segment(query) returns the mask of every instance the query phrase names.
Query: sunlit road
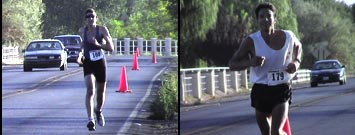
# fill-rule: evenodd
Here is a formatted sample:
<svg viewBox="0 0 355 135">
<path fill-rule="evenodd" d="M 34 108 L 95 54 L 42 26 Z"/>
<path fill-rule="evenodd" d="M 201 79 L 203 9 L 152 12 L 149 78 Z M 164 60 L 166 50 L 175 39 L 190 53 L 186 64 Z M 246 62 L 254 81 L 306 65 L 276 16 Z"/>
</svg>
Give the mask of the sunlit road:
<svg viewBox="0 0 355 135">
<path fill-rule="evenodd" d="M 158 59 L 158 63 L 152 64 L 150 56 L 146 56 L 145 61 L 141 56 L 139 61 L 140 71 L 135 71 L 131 70 L 133 62 L 133 55 L 129 59 L 127 55 L 126 59 L 116 58 L 112 59 L 108 62 L 107 75 L 108 80 L 106 101 L 103 112 L 106 119 L 106 127 L 97 126 L 95 132 L 89 132 L 86 126 L 88 121 L 85 106 L 85 98 L 86 90 L 83 78 L 82 68 L 71 62 L 67 71 L 59 71 L 60 68 L 36 69 L 32 72 L 23 72 L 22 66 L 15 66 L 3 68 L 2 73 L 2 134 L 13 135 L 13 134 L 32 135 L 52 135 L 56 134 L 67 135 L 96 134 L 126 134 L 130 124 L 130 120 L 139 109 L 139 105 L 144 101 L 144 97 L 148 91 L 156 91 L 160 82 L 153 79 L 159 79 L 158 75 L 163 73 L 167 69 L 168 61 L 164 59 Z M 126 66 L 127 70 L 128 84 L 133 93 L 117 93 L 120 82 L 121 72 L 122 66 Z"/>
<path fill-rule="evenodd" d="M 337 83 L 325 84 L 315 88 L 310 88 L 308 85 L 306 88 L 296 89 L 293 92 L 293 102 L 291 106 L 289 117 L 291 122 L 291 127 L 294 135 L 353 135 L 355 132 L 355 78 L 348 78 L 348 83 L 345 85 L 340 85 Z M 261 134 L 257 126 L 253 109 L 250 105 L 250 100 L 249 95 L 245 96 L 242 96 L 231 101 L 220 103 L 215 103 L 206 105 L 191 107 L 187 107 L 181 108 L 180 123 L 181 135 L 194 135 L 198 134 L 205 135 L 259 135 Z"/>
</svg>

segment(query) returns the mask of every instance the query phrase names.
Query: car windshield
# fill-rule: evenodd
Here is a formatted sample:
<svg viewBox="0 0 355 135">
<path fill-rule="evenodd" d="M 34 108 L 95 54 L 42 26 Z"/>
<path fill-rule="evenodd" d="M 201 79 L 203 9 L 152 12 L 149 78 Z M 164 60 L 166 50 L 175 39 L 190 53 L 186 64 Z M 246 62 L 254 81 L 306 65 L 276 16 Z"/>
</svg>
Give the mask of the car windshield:
<svg viewBox="0 0 355 135">
<path fill-rule="evenodd" d="M 55 39 L 57 39 L 61 41 L 64 45 L 65 46 L 80 46 L 81 43 L 80 38 L 81 37 L 55 37 Z"/>
<path fill-rule="evenodd" d="M 336 62 L 323 62 L 315 64 L 316 65 L 312 68 L 315 70 L 328 69 L 334 69 L 341 68 L 340 64 Z"/>
<path fill-rule="evenodd" d="M 30 44 L 27 48 L 28 51 L 43 50 L 61 50 L 62 48 L 59 42 L 32 42 L 34 43 L 30 43 Z"/>
</svg>

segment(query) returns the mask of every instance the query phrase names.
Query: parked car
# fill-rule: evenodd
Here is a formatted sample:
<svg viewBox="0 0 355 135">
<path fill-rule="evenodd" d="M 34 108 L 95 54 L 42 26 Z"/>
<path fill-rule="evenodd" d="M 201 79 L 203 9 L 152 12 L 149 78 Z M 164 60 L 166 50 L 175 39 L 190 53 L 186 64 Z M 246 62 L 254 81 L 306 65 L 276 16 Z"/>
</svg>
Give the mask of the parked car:
<svg viewBox="0 0 355 135">
<path fill-rule="evenodd" d="M 54 39 L 57 39 L 61 41 L 68 50 L 68 62 L 71 63 L 77 63 L 77 59 L 79 55 L 81 43 L 82 43 L 82 39 L 80 35 L 57 35 L 59 36 L 55 36 Z M 78 65 L 81 66 L 83 65 Z"/>
<path fill-rule="evenodd" d="M 40 40 L 35 40 L 29 43 L 29 44 L 25 50 L 23 50 L 24 54 L 23 70 L 26 72 L 27 71 L 32 71 L 33 68 L 49 68 L 58 67 L 62 71 L 67 69 L 67 50 L 63 44 L 58 40 L 52 39 L 44 39 Z"/>
<path fill-rule="evenodd" d="M 337 60 L 318 60 L 313 66 L 311 73 L 311 87 L 317 87 L 319 83 L 320 84 L 336 82 L 339 82 L 340 85 L 342 85 L 346 83 L 346 72 L 345 65 L 343 65 Z"/>
</svg>

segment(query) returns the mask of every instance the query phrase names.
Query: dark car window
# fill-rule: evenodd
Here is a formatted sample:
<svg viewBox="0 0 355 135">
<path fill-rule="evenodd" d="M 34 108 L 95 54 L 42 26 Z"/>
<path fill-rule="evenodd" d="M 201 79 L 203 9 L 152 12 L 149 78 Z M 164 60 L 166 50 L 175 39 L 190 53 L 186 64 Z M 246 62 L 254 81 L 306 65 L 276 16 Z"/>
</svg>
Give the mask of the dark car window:
<svg viewBox="0 0 355 135">
<path fill-rule="evenodd" d="M 43 50 L 61 50 L 62 48 L 60 44 L 61 43 L 55 42 L 32 42 L 34 43 L 30 43 L 30 44 L 27 48 L 28 51 Z"/>
<path fill-rule="evenodd" d="M 341 68 L 341 65 L 339 63 L 335 62 L 323 62 L 315 64 L 313 68 L 314 70 L 329 69 L 334 69 Z"/>
<path fill-rule="evenodd" d="M 80 46 L 81 42 L 79 37 L 55 37 L 55 39 L 57 39 L 61 41 L 64 45 L 65 46 Z"/>
</svg>

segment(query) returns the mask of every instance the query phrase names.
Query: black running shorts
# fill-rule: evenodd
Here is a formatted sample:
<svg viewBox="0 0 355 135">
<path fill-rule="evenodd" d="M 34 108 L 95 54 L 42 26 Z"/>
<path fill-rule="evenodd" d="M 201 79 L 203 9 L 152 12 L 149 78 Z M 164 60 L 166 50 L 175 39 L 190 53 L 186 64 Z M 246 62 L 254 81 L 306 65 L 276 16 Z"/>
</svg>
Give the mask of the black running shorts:
<svg viewBox="0 0 355 135">
<path fill-rule="evenodd" d="M 281 84 L 274 86 L 270 86 L 263 84 L 254 84 L 252 88 L 251 95 L 251 106 L 255 108 L 257 110 L 266 114 L 270 114 L 275 106 L 281 103 L 283 103 L 287 101 L 291 104 L 292 95 L 291 86 L 292 85 L 288 84 L 284 83 L 286 84 Z"/>
<path fill-rule="evenodd" d="M 94 75 L 97 82 L 101 83 L 106 82 L 106 62 L 105 58 L 97 61 L 92 61 L 88 59 L 85 59 L 83 63 L 84 77 L 87 75 L 92 74 Z"/>
</svg>

